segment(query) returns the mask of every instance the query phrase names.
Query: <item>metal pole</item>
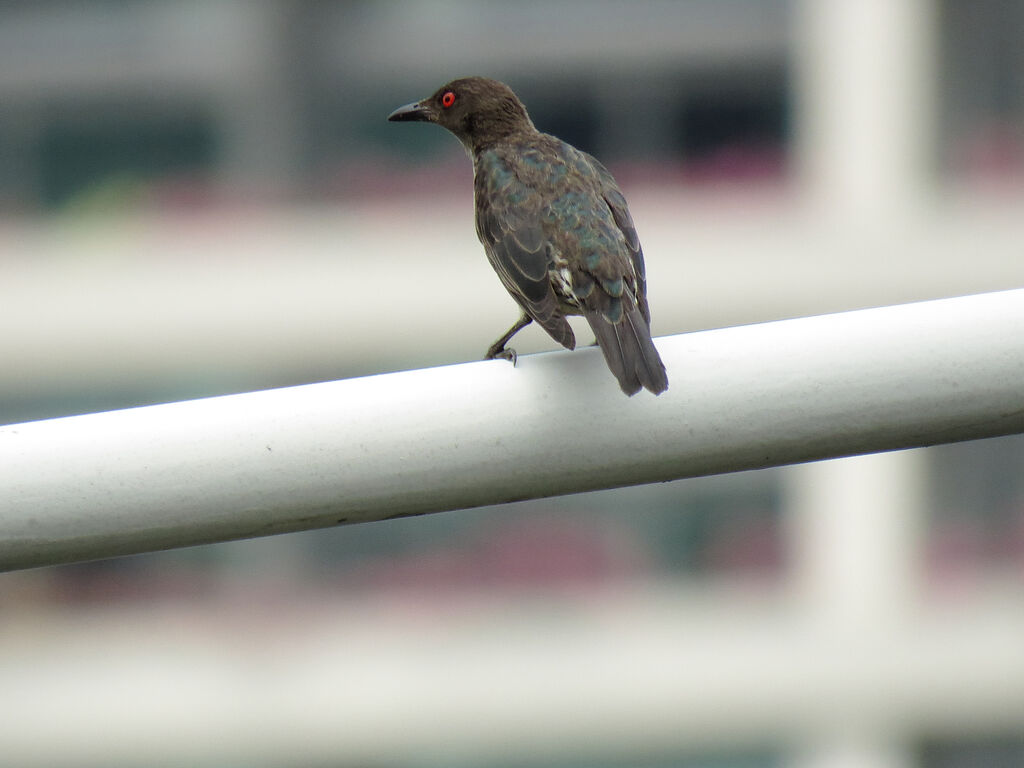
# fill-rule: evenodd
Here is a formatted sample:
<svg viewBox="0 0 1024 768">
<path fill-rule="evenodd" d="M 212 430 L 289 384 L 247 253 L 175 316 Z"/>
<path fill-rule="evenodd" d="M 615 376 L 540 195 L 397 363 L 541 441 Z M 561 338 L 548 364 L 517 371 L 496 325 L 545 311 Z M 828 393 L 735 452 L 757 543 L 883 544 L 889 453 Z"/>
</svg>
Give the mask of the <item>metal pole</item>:
<svg viewBox="0 0 1024 768">
<path fill-rule="evenodd" d="M 662 396 L 623 397 L 596 348 L 521 357 L 516 368 L 501 360 L 474 363 L 0 427 L 0 569 L 15 569 L 636 484 L 1024 432 L 1024 289 L 664 337 L 656 341 L 669 371 L 670 389 Z"/>
</svg>

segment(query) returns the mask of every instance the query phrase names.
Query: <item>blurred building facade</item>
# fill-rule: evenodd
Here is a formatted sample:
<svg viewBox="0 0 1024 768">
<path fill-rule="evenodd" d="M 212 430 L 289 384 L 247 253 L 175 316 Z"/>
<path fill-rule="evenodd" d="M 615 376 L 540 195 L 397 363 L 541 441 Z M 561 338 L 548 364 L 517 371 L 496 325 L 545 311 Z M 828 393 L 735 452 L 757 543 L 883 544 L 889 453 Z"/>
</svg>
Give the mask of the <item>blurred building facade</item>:
<svg viewBox="0 0 1024 768">
<path fill-rule="evenodd" d="M 527 101 L 539 125 L 620 165 L 630 161 L 670 170 L 685 182 L 780 175 L 793 151 L 794 90 L 795 18 L 806 14 L 796 0 L 695 0 L 627 5 L 612 2 L 582 3 L 293 2 L 222 0 L 214 2 L 138 2 L 7 4 L 0 12 L 0 98 L 5 107 L 0 123 L 0 202 L 12 210 L 56 210 L 105 188 L 124 193 L 132 185 L 168 195 L 171 201 L 218 194 L 319 196 L 357 192 L 400 153 L 431 157 L 444 142 L 439 136 L 399 137 L 378 122 L 398 94 L 423 91 L 459 74 L 483 71 L 511 80 Z M 914 16 L 937 47 L 931 70 L 935 108 L 929 162 L 954 177 L 1019 180 L 1024 171 L 1024 81 L 1018 52 L 1024 12 L 1016 2 L 936 0 Z"/>
<path fill-rule="evenodd" d="M 538 125 L 605 158 L 624 183 L 648 253 L 657 334 L 1024 285 L 1024 58 L 1024 5 L 1000 0 L 697 0 L 635 3 L 279 2 L 133 2 L 0 4 L 0 316 L 3 322 L 0 422 L 15 421 L 474 358 L 513 312 L 473 241 L 467 159 L 443 132 L 383 123 L 387 111 L 465 73 L 491 74 L 515 85 Z M 15 765 L 173 764 L 188 765 L 778 766 L 993 767 L 1024 765 L 1024 440 L 1008 438 L 944 447 L 0 576 L 0 677 L 10 695 L 0 706 L 0 751 Z M 397 271 L 418 287 L 440 279 L 441 264 L 465 277 L 467 301 L 455 314 L 428 318 L 414 291 L 386 282 Z M 374 291 L 342 292 L 346 284 L 390 286 L 385 310 Z M 481 318 L 478 327 L 452 334 L 460 314 Z M 519 351 L 547 348 L 535 335 Z"/>
</svg>

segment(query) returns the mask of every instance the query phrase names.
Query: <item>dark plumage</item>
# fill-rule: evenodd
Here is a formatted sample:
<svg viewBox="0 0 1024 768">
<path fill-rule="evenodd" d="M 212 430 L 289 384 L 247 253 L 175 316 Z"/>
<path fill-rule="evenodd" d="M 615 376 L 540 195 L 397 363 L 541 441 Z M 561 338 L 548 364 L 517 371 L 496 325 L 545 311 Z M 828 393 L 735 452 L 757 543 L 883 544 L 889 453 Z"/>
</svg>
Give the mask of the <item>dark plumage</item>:
<svg viewBox="0 0 1024 768">
<path fill-rule="evenodd" d="M 473 156 L 477 234 L 496 273 L 524 312 L 518 322 L 489 348 L 486 358 L 503 357 L 515 361 L 515 351 L 505 346 L 514 334 L 534 320 L 561 345 L 573 350 L 576 340 L 565 315 L 582 314 L 594 332 L 609 367 L 628 396 L 645 387 L 656 395 L 668 389 L 667 374 L 651 338 L 642 249 L 626 203 L 610 172 L 593 157 L 535 128 L 523 105 L 509 87 L 492 79 L 471 77 L 452 81 L 424 100 L 394 110 L 388 120 L 434 122 L 451 131 Z"/>
</svg>

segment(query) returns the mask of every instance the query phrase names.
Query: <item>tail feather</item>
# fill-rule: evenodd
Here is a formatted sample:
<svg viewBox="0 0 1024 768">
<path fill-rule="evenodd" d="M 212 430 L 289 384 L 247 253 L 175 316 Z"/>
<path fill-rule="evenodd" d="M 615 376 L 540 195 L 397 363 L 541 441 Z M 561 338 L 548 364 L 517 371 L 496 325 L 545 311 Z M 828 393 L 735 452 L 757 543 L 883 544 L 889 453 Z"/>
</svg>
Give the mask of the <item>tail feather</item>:
<svg viewBox="0 0 1024 768">
<path fill-rule="evenodd" d="M 623 349 L 621 334 L 617 331 L 622 327 L 622 323 L 616 325 L 608 322 L 599 312 L 585 315 L 595 334 L 599 346 L 611 371 L 618 381 L 621 388 L 627 395 L 631 396 L 640 390 L 642 386 L 633 366 L 627 367 L 626 355 Z"/>
<path fill-rule="evenodd" d="M 667 372 L 653 341 L 650 332 L 649 323 L 643 318 L 638 310 L 635 309 L 626 314 L 626 319 L 622 326 L 629 326 L 629 332 L 624 329 L 623 333 L 629 334 L 631 341 L 640 354 L 634 369 L 642 385 L 648 390 L 657 395 L 667 390 L 668 386 Z"/>
<path fill-rule="evenodd" d="M 635 306 L 630 306 L 619 323 L 611 324 L 598 312 L 587 313 L 586 318 L 594 332 L 609 368 L 618 380 L 622 391 L 631 396 L 644 387 L 657 396 L 668 388 L 667 372 L 651 338 L 648 324 Z"/>
</svg>

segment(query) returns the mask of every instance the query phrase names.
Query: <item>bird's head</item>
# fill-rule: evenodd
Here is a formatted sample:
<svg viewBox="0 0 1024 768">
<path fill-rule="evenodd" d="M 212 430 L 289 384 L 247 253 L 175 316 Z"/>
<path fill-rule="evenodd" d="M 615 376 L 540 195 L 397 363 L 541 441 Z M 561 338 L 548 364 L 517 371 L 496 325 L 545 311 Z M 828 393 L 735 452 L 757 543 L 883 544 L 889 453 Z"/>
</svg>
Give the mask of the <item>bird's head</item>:
<svg viewBox="0 0 1024 768">
<path fill-rule="evenodd" d="M 519 132 L 535 130 L 525 108 L 512 90 L 502 82 L 482 77 L 469 77 L 451 81 L 423 100 L 400 107 L 388 116 L 388 121 L 422 121 L 436 123 L 449 130 L 471 151 L 475 150 Z"/>
</svg>

